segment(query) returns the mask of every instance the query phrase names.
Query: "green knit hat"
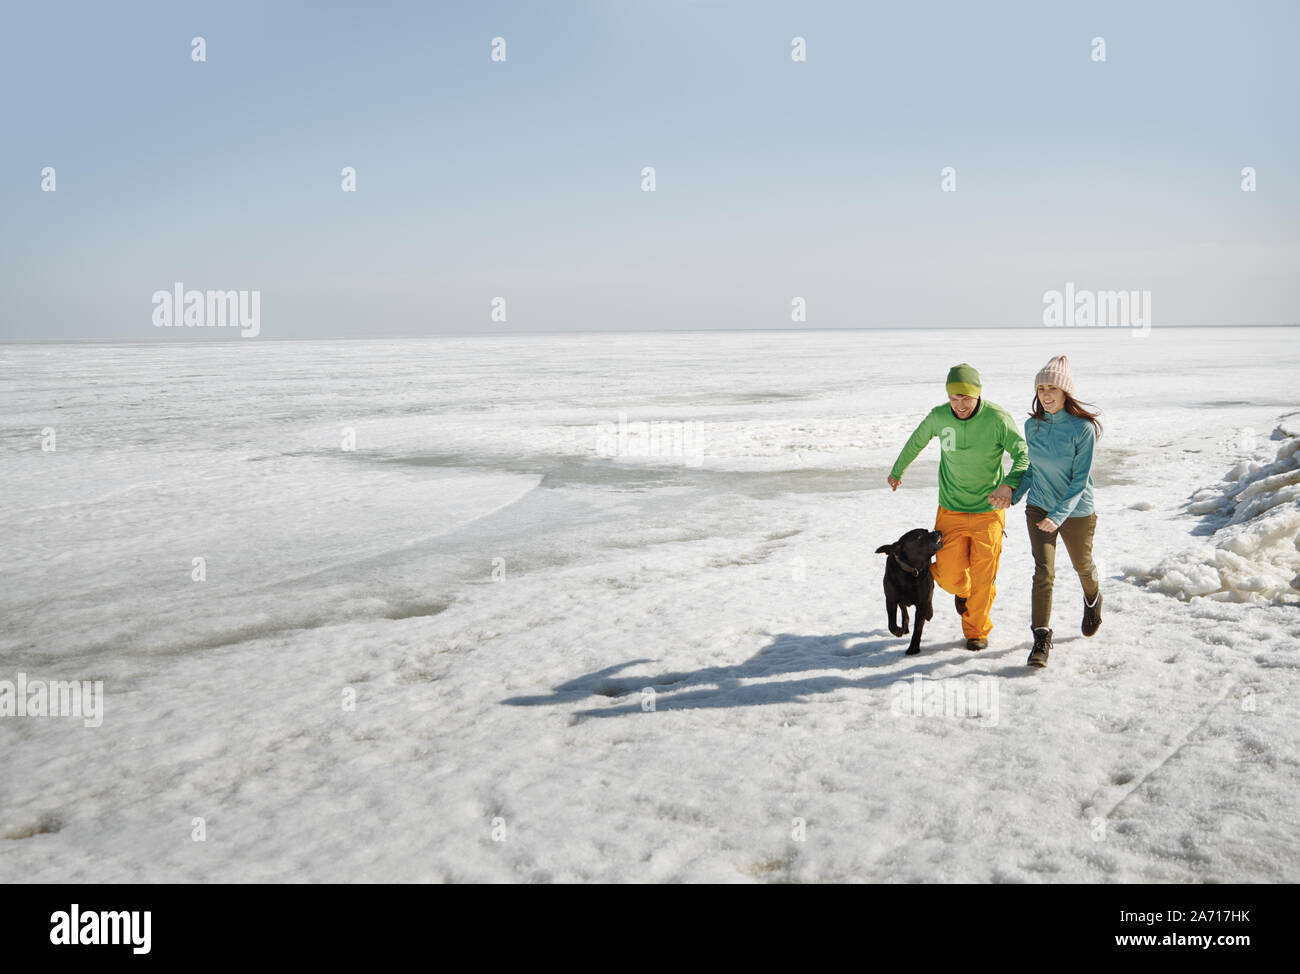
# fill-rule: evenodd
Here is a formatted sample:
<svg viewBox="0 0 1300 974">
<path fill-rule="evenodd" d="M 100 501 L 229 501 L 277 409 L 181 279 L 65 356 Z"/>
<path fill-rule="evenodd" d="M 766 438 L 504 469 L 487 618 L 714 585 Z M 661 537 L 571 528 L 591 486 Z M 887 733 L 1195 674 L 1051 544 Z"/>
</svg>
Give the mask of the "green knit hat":
<svg viewBox="0 0 1300 974">
<path fill-rule="evenodd" d="M 981 383 L 979 374 L 975 368 L 966 363 L 962 363 L 951 368 L 947 376 L 946 391 L 951 395 L 963 395 L 975 397 L 981 397 Z"/>
</svg>

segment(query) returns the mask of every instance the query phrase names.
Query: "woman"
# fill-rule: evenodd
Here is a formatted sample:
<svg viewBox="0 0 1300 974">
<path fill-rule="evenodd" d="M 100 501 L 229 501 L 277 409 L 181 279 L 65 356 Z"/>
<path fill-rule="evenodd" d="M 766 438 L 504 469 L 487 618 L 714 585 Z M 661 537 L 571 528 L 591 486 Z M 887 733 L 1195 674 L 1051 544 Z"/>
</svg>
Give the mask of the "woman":
<svg viewBox="0 0 1300 974">
<path fill-rule="evenodd" d="M 1027 522 L 1035 568 L 1032 593 L 1033 647 L 1027 662 L 1030 667 L 1045 667 L 1053 643 L 1050 621 L 1057 535 L 1061 536 L 1083 588 L 1084 610 L 1081 628 L 1083 635 L 1091 637 L 1100 626 L 1102 601 L 1098 574 L 1091 555 L 1096 522 L 1091 473 L 1095 440 L 1103 431 L 1097 416 L 1074 398 L 1075 387 L 1067 357 L 1056 356 L 1035 376 L 1036 394 L 1024 431 L 1030 458 L 1029 468 L 1008 500 L 1003 490 L 989 498 L 990 505 L 1008 507 L 1027 495 Z"/>
</svg>

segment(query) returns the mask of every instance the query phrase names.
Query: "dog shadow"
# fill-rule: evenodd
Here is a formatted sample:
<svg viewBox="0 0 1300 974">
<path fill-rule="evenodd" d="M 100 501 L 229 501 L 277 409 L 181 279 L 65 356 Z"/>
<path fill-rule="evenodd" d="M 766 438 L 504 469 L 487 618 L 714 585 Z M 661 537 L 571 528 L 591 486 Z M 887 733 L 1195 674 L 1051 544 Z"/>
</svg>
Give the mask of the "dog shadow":
<svg viewBox="0 0 1300 974">
<path fill-rule="evenodd" d="M 683 671 L 666 671 L 656 675 L 618 676 L 622 670 L 655 661 L 649 658 L 634 659 L 579 676 L 555 686 L 549 694 L 509 697 L 500 702 L 512 706 L 540 706 L 573 703 L 585 697 L 601 697 L 610 700 L 633 697 L 619 705 L 575 711 L 580 717 L 617 717 L 643 712 L 642 691 L 654 690 L 654 711 L 759 706 L 806 701 L 808 697 L 848 688 L 875 690 L 918 675 L 925 677 L 958 661 L 980 665 L 963 669 L 961 676 L 990 676 L 1019 679 L 1034 672 L 1025 668 L 1019 647 L 973 653 L 965 648 L 965 639 L 925 644 L 918 656 L 905 656 L 908 637 L 895 637 L 885 628 L 834 635 L 775 634 L 769 643 L 742 663 Z M 816 676 L 744 685 L 746 680 L 815 671 Z M 854 676 L 825 673 L 829 670 L 854 671 Z"/>
</svg>

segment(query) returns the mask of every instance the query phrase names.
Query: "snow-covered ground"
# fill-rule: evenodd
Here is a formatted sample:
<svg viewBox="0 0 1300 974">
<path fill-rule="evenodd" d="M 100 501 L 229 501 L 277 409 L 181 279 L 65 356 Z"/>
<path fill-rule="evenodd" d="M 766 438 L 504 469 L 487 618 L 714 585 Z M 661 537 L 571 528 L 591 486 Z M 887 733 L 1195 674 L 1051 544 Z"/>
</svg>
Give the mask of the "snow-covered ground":
<svg viewBox="0 0 1300 974">
<path fill-rule="evenodd" d="M 418 341 L 0 346 L 1 680 L 103 680 L 103 724 L 65 717 L 0 717 L 0 881 L 1300 881 L 1300 632 L 1296 450 L 1300 337 L 1295 329 L 1156 329 L 1143 339 L 1118 329 L 493 337 Z M 893 494 L 883 482 L 894 457 L 959 360 L 981 369 L 986 397 L 1024 417 L 1037 368 L 1060 351 L 1070 354 L 1081 396 L 1105 410 L 1095 478 L 1106 620 L 1092 640 L 1078 634 L 1082 596 L 1063 549 L 1058 556 L 1054 652 L 1047 670 L 1028 670 L 1030 561 L 1022 505 L 1010 512 L 989 650 L 967 653 L 950 597 L 941 592 L 919 658 L 887 632 L 877 546 L 934 521 L 938 446 L 930 445 Z"/>
</svg>

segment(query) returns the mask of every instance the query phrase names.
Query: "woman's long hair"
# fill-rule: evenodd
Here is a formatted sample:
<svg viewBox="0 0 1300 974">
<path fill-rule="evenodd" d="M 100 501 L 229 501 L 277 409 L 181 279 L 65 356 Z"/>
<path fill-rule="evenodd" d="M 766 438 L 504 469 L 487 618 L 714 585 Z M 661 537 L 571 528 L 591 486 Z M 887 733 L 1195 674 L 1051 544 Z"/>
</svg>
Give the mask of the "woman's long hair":
<svg viewBox="0 0 1300 974">
<path fill-rule="evenodd" d="M 1064 397 L 1064 411 L 1076 417 L 1085 419 L 1092 424 L 1096 437 L 1100 438 L 1103 428 L 1098 418 L 1099 411 L 1095 410 L 1094 404 L 1077 401 L 1070 393 L 1061 390 Z M 1031 417 L 1040 420 L 1044 420 L 1046 414 L 1036 392 L 1031 407 Z M 1092 410 L 1084 407 L 1093 406 Z"/>
</svg>

